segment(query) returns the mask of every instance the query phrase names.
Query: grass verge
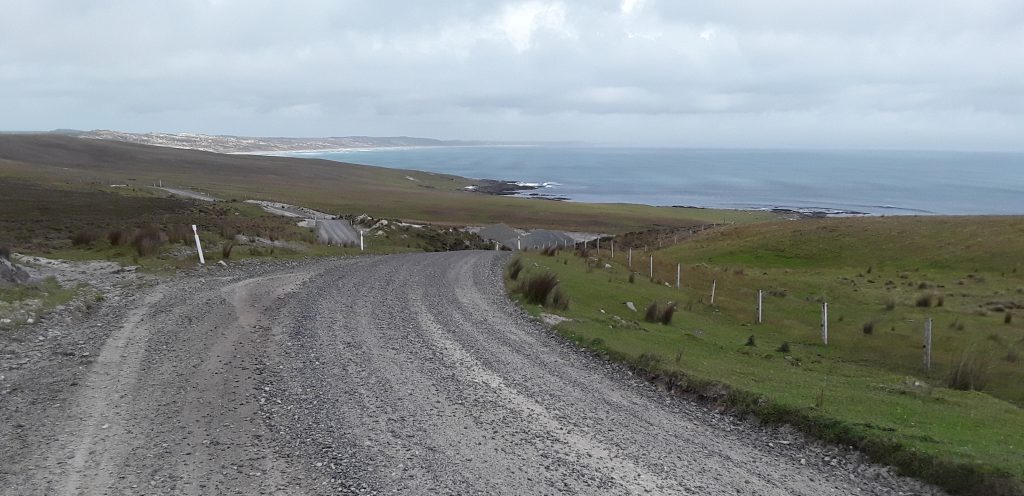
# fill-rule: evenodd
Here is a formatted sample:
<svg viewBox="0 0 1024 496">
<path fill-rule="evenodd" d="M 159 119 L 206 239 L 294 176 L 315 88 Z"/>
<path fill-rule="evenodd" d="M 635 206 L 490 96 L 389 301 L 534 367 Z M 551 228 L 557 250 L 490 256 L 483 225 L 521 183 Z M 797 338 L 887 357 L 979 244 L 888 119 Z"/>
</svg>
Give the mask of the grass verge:
<svg viewBox="0 0 1024 496">
<path fill-rule="evenodd" d="M 557 332 L 596 352 L 633 366 L 669 389 L 696 394 L 742 415 L 753 415 L 764 421 L 791 424 L 820 439 L 857 447 L 876 461 L 959 494 L 1023 494 L 1024 472 L 1024 412 L 1019 405 L 1021 362 L 1002 358 L 1011 356 L 1022 331 L 986 304 L 996 301 L 1007 308 L 1018 304 L 1015 240 L 1006 237 L 1018 227 L 1019 219 L 928 219 L 861 219 L 801 222 L 736 228 L 706 234 L 654 253 L 656 260 L 654 281 L 638 280 L 631 285 L 624 257 L 593 253 L 588 261 L 572 255 L 523 254 L 521 279 L 552 272 L 574 305 L 557 313 L 572 320 L 558 325 Z M 956 369 L 988 367 L 987 384 L 979 390 L 960 391 L 947 386 Z M 936 319 L 933 370 L 921 369 L 921 327 L 924 316 Z M 644 322 L 643 309 L 650 302 L 680 302 L 670 324 Z M 820 340 L 820 301 L 829 300 L 832 326 L 828 346 Z M 916 307 L 916 295 L 927 290 L 945 294 L 943 307 Z M 754 324 L 754 302 L 758 288 L 765 290 L 765 323 Z M 973 345 L 971 357 L 1003 350 L 996 360 L 964 359 L 960 350 Z M 674 281 L 677 262 L 684 267 L 682 288 L 668 287 L 662 280 Z M 634 269 L 649 270 L 645 253 L 634 251 Z M 934 252 L 933 239 L 942 239 L 949 251 Z M 709 303 L 712 281 L 718 281 L 715 305 Z M 541 309 L 522 300 L 528 312 L 538 316 Z M 879 233 L 905 232 L 889 241 Z"/>
<path fill-rule="evenodd" d="M 10 328 L 27 323 L 44 315 L 53 309 L 70 301 L 77 295 L 81 288 L 64 288 L 55 278 L 48 278 L 44 280 L 26 284 L 8 285 L 0 286 L 0 329 Z"/>
</svg>

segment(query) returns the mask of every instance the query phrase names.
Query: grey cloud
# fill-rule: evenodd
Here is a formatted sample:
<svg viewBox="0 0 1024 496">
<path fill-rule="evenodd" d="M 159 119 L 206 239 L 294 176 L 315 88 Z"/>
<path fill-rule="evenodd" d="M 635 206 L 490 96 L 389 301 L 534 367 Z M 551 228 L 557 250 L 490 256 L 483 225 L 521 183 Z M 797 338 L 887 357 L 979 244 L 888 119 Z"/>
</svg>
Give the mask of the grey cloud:
<svg viewBox="0 0 1024 496">
<path fill-rule="evenodd" d="M 366 0 L 283 2 L 242 0 L 29 2 L 0 1 L 0 122 L 0 129 L 66 127 L 277 135 L 403 134 L 468 139 L 578 139 L 590 141 L 697 146 L 806 146 L 1021 149 L 1024 132 L 1024 3 L 1014 0 L 873 2 L 793 0 L 770 2 L 739 0 L 716 2 L 543 0 L 459 2 L 370 1 Z"/>
</svg>

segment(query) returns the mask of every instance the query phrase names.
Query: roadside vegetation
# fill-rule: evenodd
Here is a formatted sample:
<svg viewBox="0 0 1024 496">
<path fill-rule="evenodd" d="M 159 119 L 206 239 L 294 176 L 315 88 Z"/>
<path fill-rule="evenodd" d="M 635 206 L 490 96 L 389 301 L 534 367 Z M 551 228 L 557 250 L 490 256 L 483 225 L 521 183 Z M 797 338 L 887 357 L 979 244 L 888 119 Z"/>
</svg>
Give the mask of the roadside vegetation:
<svg viewBox="0 0 1024 496">
<path fill-rule="evenodd" d="M 610 240 L 602 240 L 602 248 L 546 256 L 540 253 L 522 253 L 520 280 L 552 273 L 573 304 L 565 309 L 543 308 L 522 300 L 529 313 L 551 312 L 572 319 L 555 327 L 560 333 L 597 353 L 632 364 L 664 387 L 703 396 L 742 415 L 752 415 L 764 421 L 789 423 L 824 440 L 858 447 L 878 461 L 961 494 L 1021 494 L 1024 477 L 1024 370 L 1020 357 L 1024 335 L 1019 315 L 1024 309 L 1024 218 L 979 218 L 898 217 L 892 218 L 818 219 L 717 228 L 691 237 L 661 232 L 638 233 L 617 238 L 616 255 L 611 259 Z M 924 328 L 927 318 L 933 322 L 931 369 L 924 369 Z M 821 306 L 829 302 L 828 345 L 821 338 Z M 763 291 L 763 323 L 756 323 L 757 291 Z M 628 248 L 633 247 L 633 268 L 627 267 Z M 680 289 L 675 288 L 677 264 L 681 266 Z M 650 277 L 650 255 L 654 256 L 654 278 Z"/>
<path fill-rule="evenodd" d="M 109 260 L 153 270 L 163 270 L 193 265 L 198 261 L 191 224 L 197 225 L 208 263 L 257 257 L 281 258 L 369 253 L 374 254 L 419 251 L 442 251 L 485 247 L 477 236 L 452 229 L 406 224 L 363 216 L 351 219 L 367 232 L 364 253 L 356 246 L 329 246 L 318 243 L 312 228 L 297 226 L 297 219 L 269 214 L 256 205 L 238 201 L 212 203 L 171 197 L 151 188 L 124 188 L 114 191 L 104 188 L 80 186 L 54 186 L 0 177 L 0 246 L 10 247 L 10 251 L 71 260 Z"/>
<path fill-rule="evenodd" d="M 6 284 L 0 281 L 0 329 L 8 329 L 24 324 L 33 322 L 53 309 L 72 300 L 84 288 L 78 287 L 64 288 L 55 278 L 48 278 L 40 281 L 35 281 L 23 284 Z"/>
</svg>

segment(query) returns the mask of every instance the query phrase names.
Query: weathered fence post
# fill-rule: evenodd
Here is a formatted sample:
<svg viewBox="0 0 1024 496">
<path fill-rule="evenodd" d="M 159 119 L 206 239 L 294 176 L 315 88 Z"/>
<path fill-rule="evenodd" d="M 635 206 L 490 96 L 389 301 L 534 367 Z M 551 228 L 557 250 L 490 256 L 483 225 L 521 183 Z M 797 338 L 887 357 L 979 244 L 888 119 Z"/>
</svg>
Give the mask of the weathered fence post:
<svg viewBox="0 0 1024 496">
<path fill-rule="evenodd" d="M 716 290 L 717 280 L 715 279 L 712 284 L 710 300 L 710 305 L 714 305 L 715 296 Z"/>
<path fill-rule="evenodd" d="M 194 233 L 194 237 L 197 249 L 199 259 L 200 263 L 205 265 L 205 259 L 204 255 L 199 236 L 198 237 L 197 226 L 192 224 L 192 228 Z"/>
<path fill-rule="evenodd" d="M 828 303 L 823 301 L 822 305 L 821 328 L 821 335 L 823 343 L 826 345 L 828 344 Z"/>
<path fill-rule="evenodd" d="M 758 290 L 757 299 L 757 314 L 756 323 L 760 325 L 763 321 L 763 290 Z"/>
<path fill-rule="evenodd" d="M 930 371 L 931 363 L 932 341 L 932 326 L 933 322 L 931 318 L 928 318 L 925 323 L 924 340 L 924 344 L 923 348 L 924 354 L 923 358 L 924 362 L 924 368 L 926 371 Z"/>
</svg>

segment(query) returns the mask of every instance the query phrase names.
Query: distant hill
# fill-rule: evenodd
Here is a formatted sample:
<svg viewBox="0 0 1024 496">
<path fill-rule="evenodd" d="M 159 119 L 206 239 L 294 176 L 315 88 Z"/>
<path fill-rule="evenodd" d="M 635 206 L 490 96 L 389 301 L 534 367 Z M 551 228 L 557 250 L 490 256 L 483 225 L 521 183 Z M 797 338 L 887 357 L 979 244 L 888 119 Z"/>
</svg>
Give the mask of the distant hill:
<svg viewBox="0 0 1024 496">
<path fill-rule="evenodd" d="M 139 144 L 198 150 L 220 153 L 252 153 L 275 152 L 317 151 L 344 149 L 399 147 L 418 146 L 422 147 L 437 146 L 468 146 L 494 144 L 498 143 L 475 141 L 449 141 L 426 138 L 406 137 L 379 137 L 357 136 L 314 138 L 255 137 L 182 133 L 134 133 L 105 130 L 82 131 L 72 130 L 57 130 L 52 133 L 82 138 L 118 141 Z"/>
</svg>

